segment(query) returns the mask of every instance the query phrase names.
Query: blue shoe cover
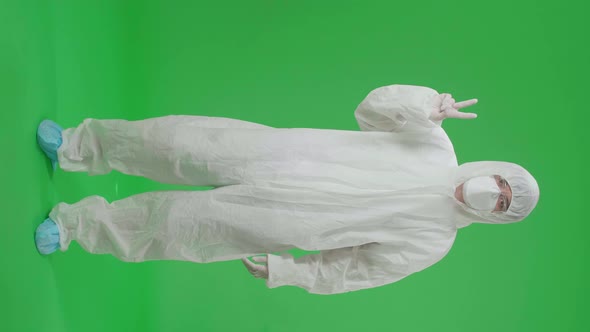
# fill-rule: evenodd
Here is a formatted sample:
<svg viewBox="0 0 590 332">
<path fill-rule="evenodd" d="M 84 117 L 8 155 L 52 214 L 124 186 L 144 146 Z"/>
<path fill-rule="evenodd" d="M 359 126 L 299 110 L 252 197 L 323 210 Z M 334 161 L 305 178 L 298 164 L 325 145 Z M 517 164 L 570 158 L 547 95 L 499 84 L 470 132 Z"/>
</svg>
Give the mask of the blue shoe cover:
<svg viewBox="0 0 590 332">
<path fill-rule="evenodd" d="M 39 145 L 43 151 L 51 160 L 53 169 L 55 170 L 57 166 L 58 161 L 57 150 L 61 146 L 62 142 L 62 133 L 63 129 L 56 123 L 50 120 L 43 120 L 39 126 L 37 132 L 37 140 Z"/>
<path fill-rule="evenodd" d="M 59 241 L 60 238 L 58 228 L 54 221 L 49 218 L 47 218 L 42 224 L 37 227 L 35 235 L 35 240 L 38 251 L 42 254 L 47 255 L 52 253 L 56 251 L 60 248 Z"/>
</svg>

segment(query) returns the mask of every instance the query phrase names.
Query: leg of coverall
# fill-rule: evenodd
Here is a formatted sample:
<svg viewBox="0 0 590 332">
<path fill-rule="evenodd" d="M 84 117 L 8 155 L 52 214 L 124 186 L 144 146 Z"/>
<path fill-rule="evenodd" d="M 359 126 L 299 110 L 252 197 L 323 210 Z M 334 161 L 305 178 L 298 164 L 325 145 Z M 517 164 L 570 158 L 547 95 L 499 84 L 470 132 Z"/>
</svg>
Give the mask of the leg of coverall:
<svg viewBox="0 0 590 332">
<path fill-rule="evenodd" d="M 265 189 L 236 185 L 201 191 L 162 191 L 143 193 L 109 203 L 101 196 L 90 196 L 74 204 L 58 203 L 50 213 L 50 218 L 59 226 L 60 250 L 66 251 L 72 241 L 77 241 L 87 252 L 99 254 L 111 254 L 123 261 L 136 262 L 151 260 L 177 260 L 203 262 L 230 260 L 258 254 L 288 250 L 294 247 L 287 244 L 294 237 L 308 237 L 301 229 L 309 217 L 302 215 L 301 220 L 290 220 L 280 209 L 262 204 L 277 204 L 269 199 L 273 194 Z M 266 195 L 254 202 L 246 195 L 252 190 Z M 288 202 L 278 204 L 293 205 Z"/>
<path fill-rule="evenodd" d="M 198 116 L 172 115 L 168 116 L 135 121 L 86 119 L 78 127 L 66 129 L 62 132 L 63 143 L 58 150 L 59 165 L 64 171 L 87 172 L 91 175 L 107 174 L 113 169 L 126 174 L 146 177 L 163 183 L 205 186 L 220 186 L 240 183 L 240 172 L 235 165 L 227 165 L 222 162 L 210 163 L 215 156 L 222 155 L 225 160 L 232 160 L 231 151 L 219 151 L 227 147 L 218 146 L 209 138 L 212 130 L 219 128 L 262 129 L 271 127 L 234 119 Z"/>
</svg>

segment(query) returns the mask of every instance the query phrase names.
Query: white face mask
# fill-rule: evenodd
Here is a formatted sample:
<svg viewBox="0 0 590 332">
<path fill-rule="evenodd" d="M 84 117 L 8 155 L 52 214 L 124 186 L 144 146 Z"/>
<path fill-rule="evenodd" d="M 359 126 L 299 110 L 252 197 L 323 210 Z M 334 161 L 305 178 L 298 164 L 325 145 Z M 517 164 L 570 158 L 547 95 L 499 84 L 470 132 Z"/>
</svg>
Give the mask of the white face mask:
<svg viewBox="0 0 590 332">
<path fill-rule="evenodd" d="M 469 179 L 464 183 L 463 192 L 463 197 L 467 206 L 475 210 L 488 211 L 494 211 L 501 192 L 494 177 L 488 176 L 482 176 Z"/>
</svg>

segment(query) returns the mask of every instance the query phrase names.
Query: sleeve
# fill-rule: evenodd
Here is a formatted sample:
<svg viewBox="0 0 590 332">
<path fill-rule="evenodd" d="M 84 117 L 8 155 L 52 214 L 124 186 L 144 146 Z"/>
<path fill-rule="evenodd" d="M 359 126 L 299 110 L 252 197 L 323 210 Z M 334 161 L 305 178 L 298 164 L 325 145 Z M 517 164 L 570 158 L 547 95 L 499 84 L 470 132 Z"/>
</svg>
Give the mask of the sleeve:
<svg viewBox="0 0 590 332">
<path fill-rule="evenodd" d="M 371 243 L 359 246 L 323 251 L 317 254 L 310 254 L 295 260 L 290 254 L 274 255 L 268 255 L 268 266 L 269 276 L 267 282 L 267 287 L 272 288 L 288 285 L 295 286 L 305 289 L 310 293 L 319 294 L 335 294 L 382 286 L 399 280 L 413 273 L 421 270 L 435 263 L 443 257 L 449 250 L 445 247 L 443 251 L 438 248 L 438 254 L 416 247 L 414 253 L 404 250 L 392 245 L 377 243 Z"/>
<path fill-rule="evenodd" d="M 440 121 L 433 122 L 429 118 L 434 106 L 435 98 L 439 95 L 438 92 L 430 88 L 417 86 L 405 85 L 391 85 L 378 88 L 370 92 L 366 98 L 360 103 L 355 112 L 355 116 L 362 131 L 379 131 L 398 132 L 404 130 L 422 130 L 436 127 L 441 125 Z"/>
</svg>

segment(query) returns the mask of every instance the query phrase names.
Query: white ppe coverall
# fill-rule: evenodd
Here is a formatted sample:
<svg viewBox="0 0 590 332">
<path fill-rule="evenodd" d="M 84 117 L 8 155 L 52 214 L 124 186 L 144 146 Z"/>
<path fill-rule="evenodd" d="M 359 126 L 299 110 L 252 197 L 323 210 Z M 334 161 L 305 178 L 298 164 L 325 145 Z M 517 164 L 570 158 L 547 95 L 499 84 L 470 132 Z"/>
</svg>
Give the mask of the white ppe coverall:
<svg viewBox="0 0 590 332">
<path fill-rule="evenodd" d="M 90 253 L 111 254 L 124 261 L 171 260 L 210 262 L 236 259 L 270 252 L 268 260 L 268 287 L 294 285 L 316 294 L 342 293 L 391 283 L 438 262 L 451 248 L 458 228 L 475 221 L 490 222 L 514 221 L 524 218 L 534 206 L 538 194 L 529 174 L 518 166 L 506 163 L 474 163 L 465 167 L 465 173 L 458 166 L 452 144 L 443 129 L 429 118 L 437 92 L 427 87 L 394 85 L 375 89 L 364 99 L 355 112 L 361 131 L 290 128 L 274 128 L 249 122 L 225 118 L 174 115 L 136 121 L 87 119 L 77 127 L 64 130 L 58 156 L 60 167 L 67 171 L 83 171 L 93 175 L 105 174 L 115 170 L 165 183 L 217 187 L 202 191 L 162 191 L 139 194 L 110 203 L 100 196 L 92 196 L 73 204 L 59 203 L 49 214 L 59 227 L 61 251 L 65 251 L 73 239 Z M 522 192 L 514 192 L 513 206 L 520 209 L 501 215 L 477 214 L 454 198 L 455 186 L 466 177 L 491 171 L 511 179 L 510 173 L 522 180 Z M 319 252 L 296 259 L 284 252 L 294 248 Z"/>
</svg>

